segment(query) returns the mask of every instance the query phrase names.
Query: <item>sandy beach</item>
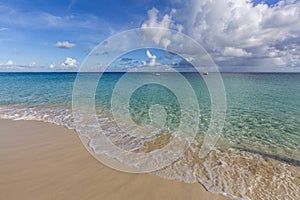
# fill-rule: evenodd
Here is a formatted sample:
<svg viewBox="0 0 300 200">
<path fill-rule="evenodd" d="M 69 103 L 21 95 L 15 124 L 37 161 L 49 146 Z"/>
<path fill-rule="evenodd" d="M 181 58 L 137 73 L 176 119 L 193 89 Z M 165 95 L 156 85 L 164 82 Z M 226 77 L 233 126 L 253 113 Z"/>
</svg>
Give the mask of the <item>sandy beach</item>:
<svg viewBox="0 0 300 200">
<path fill-rule="evenodd" d="M 82 144 L 79 138 L 75 132 L 59 126 L 42 122 L 32 121 L 22 121 L 0 120 L 0 199 L 13 200 L 21 199 L 40 200 L 57 199 L 62 199 L 66 200 L 71 199 L 98 199 L 112 200 L 125 199 L 150 199 L 148 200 L 162 199 L 166 200 L 171 199 L 224 200 L 228 198 L 221 195 L 209 193 L 199 183 L 189 184 L 177 181 L 163 179 L 154 175 L 146 174 L 131 174 L 117 171 L 105 166 L 91 156 Z"/>
</svg>

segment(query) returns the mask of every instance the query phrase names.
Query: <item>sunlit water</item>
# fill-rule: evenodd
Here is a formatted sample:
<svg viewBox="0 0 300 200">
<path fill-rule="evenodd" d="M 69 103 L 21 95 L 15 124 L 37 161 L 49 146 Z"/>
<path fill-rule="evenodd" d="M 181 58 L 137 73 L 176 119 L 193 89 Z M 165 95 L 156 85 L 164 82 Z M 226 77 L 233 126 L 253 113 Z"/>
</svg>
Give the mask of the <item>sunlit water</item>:
<svg viewBox="0 0 300 200">
<path fill-rule="evenodd" d="M 182 74 L 189 82 L 193 88 L 198 99 L 200 111 L 199 116 L 199 127 L 194 142 L 183 154 L 184 156 L 170 166 L 154 173 L 162 177 L 181 180 L 187 182 L 200 182 L 207 190 L 225 194 L 233 198 L 246 199 L 300 199 L 300 74 L 222 74 L 227 96 L 227 108 L 225 125 L 221 136 L 214 150 L 204 158 L 200 159 L 198 153 L 201 146 L 203 136 L 207 130 L 210 120 L 211 103 L 209 93 L 204 81 L 199 74 L 191 73 Z M 76 73 L 0 73 L 0 117 L 12 119 L 39 120 L 62 125 L 68 128 L 76 128 L 72 114 L 72 100 L 73 84 L 76 77 Z M 178 128 L 181 118 L 180 103 L 170 89 L 155 84 L 149 84 L 141 87 L 132 94 L 129 108 L 130 116 L 137 126 L 151 124 L 151 117 L 148 112 L 152 105 L 161 104 L 166 112 L 166 120 L 163 128 L 165 132 L 172 132 Z M 149 147 L 145 148 L 150 141 L 148 139 L 131 141 L 129 136 L 115 129 L 111 112 L 111 96 L 116 83 L 125 74 L 121 73 L 105 73 L 101 79 L 95 95 L 96 109 L 99 123 L 91 125 L 95 128 L 99 125 L 107 131 L 107 136 L 111 138 L 115 144 L 127 150 L 133 149 L 137 151 L 149 151 Z M 118 157 L 111 152 L 102 152 L 94 137 L 90 144 L 92 149 L 97 153 L 105 153 L 113 157 Z M 140 78 L 150 78 L 153 74 L 136 73 L 131 75 Z M 86 74 L 87 81 L 92 78 L 99 74 Z M 162 75 L 172 79 L 172 74 L 162 74 Z M 214 77 L 210 73 L 207 78 Z"/>
</svg>

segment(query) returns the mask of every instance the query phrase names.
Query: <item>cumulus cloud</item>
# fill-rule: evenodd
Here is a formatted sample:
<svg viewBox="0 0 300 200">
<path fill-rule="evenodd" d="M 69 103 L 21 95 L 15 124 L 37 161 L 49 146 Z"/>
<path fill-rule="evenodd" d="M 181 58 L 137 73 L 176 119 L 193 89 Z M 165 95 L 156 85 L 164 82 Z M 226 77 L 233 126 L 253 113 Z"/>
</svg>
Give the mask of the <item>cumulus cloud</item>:
<svg viewBox="0 0 300 200">
<path fill-rule="evenodd" d="M 65 61 L 61 64 L 61 67 L 66 68 L 73 68 L 78 66 L 78 64 L 77 60 L 70 57 L 66 57 Z"/>
<path fill-rule="evenodd" d="M 144 36 L 145 40 L 149 40 L 154 41 L 156 45 L 157 44 L 161 45 L 166 48 L 170 45 L 171 42 L 169 38 L 171 37 L 171 32 L 165 31 L 166 30 L 165 29 L 172 28 L 176 28 L 169 14 L 165 14 L 161 20 L 159 20 L 158 15 L 159 11 L 155 8 L 153 8 L 148 11 L 148 15 L 149 19 L 144 22 L 141 26 L 141 28 L 159 28 L 164 29 L 164 30 L 160 31 L 156 29 L 152 31 L 150 30 L 146 31 Z"/>
<path fill-rule="evenodd" d="M 0 61 L 0 66 L 1 66 L 4 67 L 2 66 L 7 67 L 14 66 L 15 65 L 13 61 L 11 60 L 6 61 L 8 62 L 2 63 Z"/>
<path fill-rule="evenodd" d="M 14 65 L 14 64 L 12 60 L 8 60 L 4 65 L 10 66 Z"/>
<path fill-rule="evenodd" d="M 188 1 L 178 0 L 183 5 L 165 15 L 162 14 L 163 18 L 159 19 L 161 15 L 158 10 L 152 9 L 148 11 L 148 18 L 141 27 L 159 27 L 175 29 L 179 30 L 195 39 L 210 53 L 219 66 L 226 65 L 231 65 L 240 66 L 252 64 L 263 68 L 265 65 L 298 66 L 300 65 L 300 5 L 300 1 L 288 1 L 282 0 L 272 6 L 262 3 L 255 5 L 250 1 L 246 0 L 240 0 L 236 1 L 228 0 L 201 0 L 192 0 Z M 153 33 L 152 38 L 156 39 L 157 43 L 162 43 L 163 36 L 158 33 Z"/>
<path fill-rule="evenodd" d="M 149 59 L 149 65 L 152 66 L 156 65 L 156 56 L 151 54 L 148 50 L 147 50 L 146 54 Z"/>
<path fill-rule="evenodd" d="M 55 45 L 56 47 L 61 48 L 70 49 L 76 46 L 75 45 L 75 44 L 68 41 L 58 41 Z"/>
<path fill-rule="evenodd" d="M 171 16 L 167 14 L 164 15 L 161 21 L 159 21 L 158 16 L 159 11 L 155 8 L 152 8 L 147 12 L 149 19 L 144 22 L 141 27 L 144 28 L 150 27 L 163 28 L 169 28 L 172 24 Z"/>
</svg>

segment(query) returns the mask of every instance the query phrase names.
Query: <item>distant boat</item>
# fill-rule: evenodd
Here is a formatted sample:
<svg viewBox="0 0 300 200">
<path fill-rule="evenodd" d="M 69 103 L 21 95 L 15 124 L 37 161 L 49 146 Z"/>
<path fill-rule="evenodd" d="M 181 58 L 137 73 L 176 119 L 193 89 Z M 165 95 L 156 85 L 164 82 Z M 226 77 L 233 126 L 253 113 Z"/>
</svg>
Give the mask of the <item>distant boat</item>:
<svg viewBox="0 0 300 200">
<path fill-rule="evenodd" d="M 158 73 L 155 73 L 151 75 L 155 76 L 160 76 L 162 74 Z"/>
<path fill-rule="evenodd" d="M 203 75 L 208 75 L 208 72 L 204 72 Z"/>
</svg>

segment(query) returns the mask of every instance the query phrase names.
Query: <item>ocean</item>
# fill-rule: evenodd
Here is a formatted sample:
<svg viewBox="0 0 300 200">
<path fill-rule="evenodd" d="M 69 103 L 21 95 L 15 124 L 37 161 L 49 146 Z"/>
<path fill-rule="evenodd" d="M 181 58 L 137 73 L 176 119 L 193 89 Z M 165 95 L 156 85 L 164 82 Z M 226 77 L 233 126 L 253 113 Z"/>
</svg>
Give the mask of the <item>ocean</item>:
<svg viewBox="0 0 300 200">
<path fill-rule="evenodd" d="M 221 73 L 225 88 L 227 107 L 224 126 L 216 144 L 209 154 L 204 157 L 199 156 L 201 145 L 211 119 L 211 98 L 203 77 L 196 73 L 182 73 L 194 91 L 200 112 L 195 119 L 199 122 L 192 141 L 188 140 L 189 146 L 181 152 L 180 156 L 170 164 L 152 173 L 165 178 L 180 180 L 186 182 L 199 182 L 209 191 L 224 194 L 235 199 L 300 199 L 300 74 L 294 73 Z M 106 137 L 110 138 L 113 143 L 126 151 L 137 152 L 153 152 L 169 142 L 169 138 L 176 138 L 176 131 L 180 125 L 180 121 L 185 117 L 178 98 L 169 88 L 156 84 L 145 84 L 134 91 L 130 98 L 129 105 L 118 103 L 120 108 L 128 106 L 128 115 L 119 117 L 130 118 L 135 124 L 126 129 L 127 123 L 116 127 L 112 111 L 114 108 L 112 100 L 114 89 L 125 73 L 103 73 L 95 92 L 95 109 L 97 117 L 97 124 L 90 121 L 82 121 L 79 128 L 86 130 L 85 136 L 90 139 L 89 146 L 96 153 L 108 155 L 130 165 L 131 161 L 119 156 L 107 147 L 103 150 L 100 139 L 93 131 L 100 127 Z M 74 120 L 74 113 L 72 113 L 73 87 L 77 73 L 0 73 L 0 118 L 16 120 L 37 120 L 57 124 L 84 134 L 78 130 L 78 121 Z M 172 80 L 172 73 L 153 74 L 149 73 L 131 73 L 131 81 L 146 80 L 156 76 Z M 130 136 L 132 130 L 144 132 L 136 127 L 145 127 L 152 130 L 151 137 L 136 138 Z M 86 78 L 85 84 L 89 89 L 89 81 L 100 75 L 96 73 L 87 73 L 82 77 Z M 165 111 L 158 116 L 165 116 L 164 120 L 155 120 L 156 115 L 148 111 L 159 112 L 162 107 Z M 207 74 L 206 78 L 213 78 L 214 74 Z M 187 111 L 193 112 L 194 107 L 190 106 Z M 158 124 L 160 128 L 154 127 L 153 123 Z M 187 100 L 190 95 L 186 94 Z M 126 84 L 124 88 L 126 94 Z"/>
</svg>

